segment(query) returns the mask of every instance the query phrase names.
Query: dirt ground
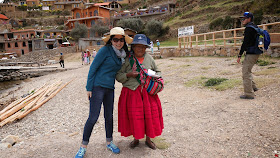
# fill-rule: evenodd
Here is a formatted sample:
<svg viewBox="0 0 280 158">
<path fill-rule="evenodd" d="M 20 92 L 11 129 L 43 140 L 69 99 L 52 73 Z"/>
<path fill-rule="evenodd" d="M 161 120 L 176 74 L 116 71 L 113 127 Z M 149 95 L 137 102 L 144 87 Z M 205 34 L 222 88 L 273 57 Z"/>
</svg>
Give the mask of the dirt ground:
<svg viewBox="0 0 280 158">
<path fill-rule="evenodd" d="M 239 157 L 270 158 L 275 157 L 274 152 L 280 150 L 280 60 L 274 59 L 275 64 L 266 66 L 254 66 L 253 71 L 256 82 L 260 89 L 256 93 L 255 100 L 243 100 L 238 98 L 242 93 L 241 65 L 236 63 L 236 58 L 208 57 L 183 57 L 179 58 L 156 59 L 156 63 L 161 70 L 166 83 L 165 88 L 159 95 L 162 103 L 164 122 L 164 132 L 154 142 L 162 149 L 152 150 L 145 146 L 143 139 L 135 150 L 128 147 L 132 137 L 122 137 L 117 131 L 117 105 L 122 85 L 116 82 L 115 97 L 114 122 L 114 142 L 121 150 L 121 154 L 115 155 L 105 149 L 105 133 L 103 112 L 101 112 L 99 119 L 94 128 L 85 158 L 106 157 L 126 158 L 133 157 L 185 157 L 189 158 L 230 157 L 234 158 Z M 53 98 L 41 107 L 24 118 L 0 128 L 0 140 L 9 135 L 15 135 L 21 137 L 21 142 L 7 149 L 0 149 L 0 158 L 19 158 L 74 157 L 79 147 L 82 137 L 83 127 L 88 115 L 89 103 L 86 97 L 85 87 L 89 65 L 83 65 L 69 56 L 65 61 L 66 68 L 76 68 L 65 72 L 54 73 L 31 79 L 6 91 L 3 95 L 8 94 L 12 92 L 15 97 L 19 97 L 32 89 L 41 87 L 43 84 L 61 80 L 65 83 L 74 78 L 74 80 Z M 217 77 L 230 79 L 222 88 L 210 88 L 203 86 L 203 82 L 210 78 L 217 78 Z"/>
</svg>

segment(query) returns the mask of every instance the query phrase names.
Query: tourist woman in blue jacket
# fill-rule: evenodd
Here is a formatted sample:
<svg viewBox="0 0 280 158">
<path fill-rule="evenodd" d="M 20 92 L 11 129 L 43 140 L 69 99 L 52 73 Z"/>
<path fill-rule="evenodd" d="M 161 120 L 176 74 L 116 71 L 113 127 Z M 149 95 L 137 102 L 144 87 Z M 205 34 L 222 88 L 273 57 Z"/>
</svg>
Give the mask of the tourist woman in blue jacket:
<svg viewBox="0 0 280 158">
<path fill-rule="evenodd" d="M 115 82 L 116 74 L 121 67 L 124 63 L 127 52 L 128 51 L 126 43 L 131 43 L 133 39 L 126 35 L 125 34 L 123 29 L 119 27 L 116 27 L 110 30 L 110 34 L 102 38 L 106 45 L 99 50 L 90 67 L 87 82 L 86 88 L 88 97 L 90 101 L 90 109 L 89 116 L 84 127 L 83 137 L 82 144 L 79 150 L 76 155 L 76 158 L 83 158 L 94 126 L 98 119 L 100 113 L 102 102 L 104 107 L 105 126 L 106 134 L 106 147 L 114 153 L 119 153 L 120 151 L 118 147 L 113 144 L 113 136 L 112 138 L 113 130 L 113 116 L 114 94 L 114 86 Z"/>
</svg>

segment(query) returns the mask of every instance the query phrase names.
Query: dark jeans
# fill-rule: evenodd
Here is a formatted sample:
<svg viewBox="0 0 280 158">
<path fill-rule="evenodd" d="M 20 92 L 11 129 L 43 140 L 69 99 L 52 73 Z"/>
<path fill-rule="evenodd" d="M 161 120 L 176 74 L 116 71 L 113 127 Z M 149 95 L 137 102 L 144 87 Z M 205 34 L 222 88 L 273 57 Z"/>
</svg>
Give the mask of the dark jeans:
<svg viewBox="0 0 280 158">
<path fill-rule="evenodd" d="M 64 60 L 60 60 L 59 62 L 61 67 L 65 68 L 64 67 Z"/>
<path fill-rule="evenodd" d="M 104 111 L 105 124 L 106 136 L 106 141 L 108 142 L 112 141 L 113 127 L 113 116 L 114 96 L 114 89 L 110 89 L 101 87 L 94 87 L 92 91 L 92 96 L 90 99 L 90 107 L 89 116 L 84 127 L 83 139 L 82 143 L 83 145 L 87 145 L 89 143 L 89 139 L 91 135 L 93 128 L 99 117 L 100 112 L 101 108 L 101 104 L 103 103 Z"/>
</svg>

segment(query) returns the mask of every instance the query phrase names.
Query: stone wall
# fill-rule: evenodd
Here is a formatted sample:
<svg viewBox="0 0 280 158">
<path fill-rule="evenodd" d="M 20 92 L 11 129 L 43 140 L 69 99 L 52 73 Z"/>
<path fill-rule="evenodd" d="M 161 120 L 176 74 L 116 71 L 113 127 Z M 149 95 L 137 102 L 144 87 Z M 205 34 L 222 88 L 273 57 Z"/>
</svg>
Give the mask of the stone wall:
<svg viewBox="0 0 280 158">
<path fill-rule="evenodd" d="M 209 47 L 203 48 L 205 47 L 201 47 L 197 48 L 161 48 L 160 50 L 161 56 L 162 58 L 173 57 L 193 56 L 221 56 L 226 57 L 237 56 L 240 50 L 240 47 L 218 47 L 212 48 L 214 47 Z M 272 46 L 264 53 L 267 55 L 271 57 L 280 57 L 280 46 Z"/>
<path fill-rule="evenodd" d="M 57 57 L 58 57 L 60 53 L 66 54 L 69 53 L 75 53 L 76 51 L 76 46 L 72 46 L 70 47 L 62 47 L 55 49 L 50 49 L 38 50 L 30 52 L 26 55 L 24 55 L 20 57 L 15 59 L 5 60 L 0 60 L 0 62 L 37 62 L 42 64 L 46 64 L 48 61 L 49 60 L 53 60 Z"/>
</svg>

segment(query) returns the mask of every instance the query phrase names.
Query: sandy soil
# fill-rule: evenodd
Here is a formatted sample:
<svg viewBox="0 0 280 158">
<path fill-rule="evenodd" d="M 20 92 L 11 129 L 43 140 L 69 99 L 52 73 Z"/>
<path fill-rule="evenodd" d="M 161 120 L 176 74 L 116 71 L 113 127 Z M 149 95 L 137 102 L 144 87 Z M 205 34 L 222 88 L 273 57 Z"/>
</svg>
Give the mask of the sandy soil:
<svg viewBox="0 0 280 158">
<path fill-rule="evenodd" d="M 238 96 L 242 94 L 241 65 L 235 63 L 236 58 L 204 57 L 186 57 L 182 58 L 172 58 L 155 60 L 161 71 L 166 82 L 165 89 L 159 94 L 162 104 L 165 129 L 156 144 L 160 145 L 164 144 L 169 146 L 161 149 L 153 150 L 146 147 L 142 140 L 140 146 L 130 150 L 128 145 L 132 138 L 121 137 L 117 130 L 117 103 L 122 85 L 116 82 L 115 97 L 114 124 L 114 141 L 121 150 L 121 154 L 115 155 L 105 149 L 105 135 L 103 111 L 100 115 L 99 120 L 94 128 L 85 158 L 102 157 L 183 157 L 193 158 L 224 157 L 252 157 L 257 158 L 274 157 L 274 151 L 280 151 L 280 73 L 280 60 L 275 60 L 276 64 L 262 67 L 256 65 L 253 69 L 256 81 L 260 88 L 254 100 L 241 100 Z M 77 69 L 50 74 L 29 80 L 8 90 L 5 94 L 12 92 L 15 97 L 19 97 L 33 88 L 40 88 L 43 84 L 61 80 L 65 83 L 74 78 L 72 82 L 53 98 L 36 111 L 33 112 L 21 120 L 4 126 L 0 130 L 0 140 L 9 135 L 17 135 L 23 140 L 9 149 L 0 149 L 0 158 L 19 158 L 74 157 L 79 147 L 82 137 L 83 127 L 88 115 L 89 104 L 86 98 L 85 87 L 89 65 L 83 67 L 80 62 L 70 62 L 66 59 L 65 66 Z M 236 81 L 232 88 L 220 91 L 202 86 L 198 81 L 202 78 L 221 77 Z"/>
</svg>

